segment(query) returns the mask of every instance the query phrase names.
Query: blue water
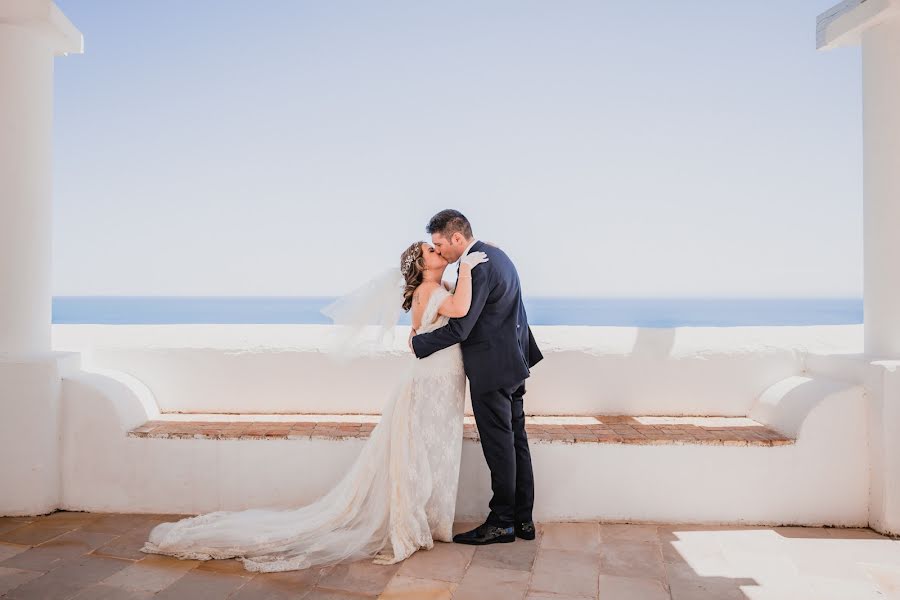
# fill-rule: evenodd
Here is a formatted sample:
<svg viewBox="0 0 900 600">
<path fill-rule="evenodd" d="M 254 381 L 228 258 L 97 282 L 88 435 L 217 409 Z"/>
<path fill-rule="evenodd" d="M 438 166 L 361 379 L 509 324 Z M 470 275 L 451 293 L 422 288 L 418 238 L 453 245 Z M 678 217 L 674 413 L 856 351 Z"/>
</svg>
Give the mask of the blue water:
<svg viewBox="0 0 900 600">
<path fill-rule="evenodd" d="M 535 298 L 525 300 L 529 321 L 533 325 L 586 325 L 660 327 L 692 326 L 809 325 L 860 324 L 863 317 L 863 299 L 673 299 Z M 126 324 L 275 323 L 327 324 L 331 322 L 318 311 L 334 299 L 329 297 L 192 297 L 54 296 L 52 323 L 57 324 Z M 409 315 L 404 315 L 401 324 L 409 324 Z"/>
</svg>

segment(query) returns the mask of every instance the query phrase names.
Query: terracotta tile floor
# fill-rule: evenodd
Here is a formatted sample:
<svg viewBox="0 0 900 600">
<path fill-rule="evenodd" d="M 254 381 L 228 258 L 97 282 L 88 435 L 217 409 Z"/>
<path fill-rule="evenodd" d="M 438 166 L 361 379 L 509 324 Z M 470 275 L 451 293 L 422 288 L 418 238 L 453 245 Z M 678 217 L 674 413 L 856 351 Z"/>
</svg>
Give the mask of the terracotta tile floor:
<svg viewBox="0 0 900 600">
<path fill-rule="evenodd" d="M 778 599 L 804 600 L 897 598 L 900 593 L 900 543 L 865 529 L 770 527 L 639 525 L 587 523 L 540 524 L 538 540 L 480 547 L 438 543 L 432 550 L 418 552 L 401 564 L 385 567 L 364 561 L 327 568 L 272 574 L 246 573 L 238 561 L 185 561 L 137 552 L 149 531 L 157 523 L 179 517 L 156 515 L 117 515 L 59 512 L 44 517 L 0 518 L 0 597 L 19 600 L 158 599 L 210 600 L 355 599 L 370 598 L 419 600 L 440 599 L 534 600 L 619 599 L 644 600 L 735 600 Z M 459 523 L 457 531 L 472 525 Z"/>
<path fill-rule="evenodd" d="M 526 418 L 526 427 L 530 441 L 538 443 L 602 443 L 650 445 L 683 444 L 749 446 L 770 446 L 792 444 L 793 440 L 748 418 L 730 417 L 711 417 L 550 416 Z M 130 437 L 209 439 L 241 439 L 366 438 L 374 428 L 378 417 L 370 415 L 347 415 L 338 417 L 326 415 L 226 415 L 165 415 L 158 420 L 150 421 L 130 432 Z M 477 429 L 471 417 L 465 417 L 464 439 L 478 441 Z"/>
</svg>

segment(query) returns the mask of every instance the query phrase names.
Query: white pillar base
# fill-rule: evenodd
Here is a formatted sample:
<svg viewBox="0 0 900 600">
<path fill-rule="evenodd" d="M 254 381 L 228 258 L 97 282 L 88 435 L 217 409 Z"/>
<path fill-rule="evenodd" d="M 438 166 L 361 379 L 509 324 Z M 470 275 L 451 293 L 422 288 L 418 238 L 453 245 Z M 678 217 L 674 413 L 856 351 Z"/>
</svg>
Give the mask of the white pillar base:
<svg viewBox="0 0 900 600">
<path fill-rule="evenodd" d="M 0 487 L 0 516 L 16 516 L 46 514 L 55 510 L 59 505 L 61 497 L 60 447 L 61 377 L 80 368 L 81 355 L 77 353 L 49 352 L 18 356 L 0 355 L 0 395 L 2 410 L 0 417 Z"/>
<path fill-rule="evenodd" d="M 870 383 L 870 407 L 871 411 L 869 441 L 872 448 L 870 503 L 870 526 L 878 532 L 890 535 L 900 535 L 900 361 L 882 361 L 873 363 L 873 367 L 877 369 Z"/>
</svg>

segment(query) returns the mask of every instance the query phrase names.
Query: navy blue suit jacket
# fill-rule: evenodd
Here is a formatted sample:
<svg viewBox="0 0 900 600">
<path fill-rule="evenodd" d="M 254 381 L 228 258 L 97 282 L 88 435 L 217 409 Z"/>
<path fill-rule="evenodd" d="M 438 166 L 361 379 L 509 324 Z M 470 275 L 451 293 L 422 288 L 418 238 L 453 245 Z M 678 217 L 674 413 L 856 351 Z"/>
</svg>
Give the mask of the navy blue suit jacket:
<svg viewBox="0 0 900 600">
<path fill-rule="evenodd" d="M 472 394 L 513 386 L 523 382 L 530 374 L 530 368 L 543 358 L 531 334 L 522 300 L 520 281 L 515 266 L 502 250 L 479 241 L 474 244 L 470 252 L 482 251 L 486 253 L 489 261 L 472 268 L 472 300 L 470 310 L 464 317 L 450 319 L 446 325 L 431 332 L 414 336 L 411 341 L 417 358 L 422 358 L 460 342 L 466 372 Z"/>
</svg>

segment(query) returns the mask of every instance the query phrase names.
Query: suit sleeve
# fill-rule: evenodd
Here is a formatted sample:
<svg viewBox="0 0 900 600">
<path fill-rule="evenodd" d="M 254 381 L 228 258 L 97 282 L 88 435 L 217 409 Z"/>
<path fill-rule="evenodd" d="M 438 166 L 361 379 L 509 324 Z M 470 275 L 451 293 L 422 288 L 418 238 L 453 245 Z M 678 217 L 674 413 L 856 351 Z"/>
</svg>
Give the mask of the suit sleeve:
<svg viewBox="0 0 900 600">
<path fill-rule="evenodd" d="M 415 354 L 418 358 L 425 358 L 438 351 L 464 341 L 468 338 L 484 307 L 490 292 L 490 270 L 482 265 L 472 270 L 472 298 L 469 311 L 464 317 L 451 319 L 446 325 L 428 333 L 417 335 L 412 338 L 412 343 Z"/>
<path fill-rule="evenodd" d="M 534 366 L 544 358 L 542 353 L 538 347 L 529 324 L 528 329 L 529 342 L 528 363 L 529 368 Z"/>
</svg>

